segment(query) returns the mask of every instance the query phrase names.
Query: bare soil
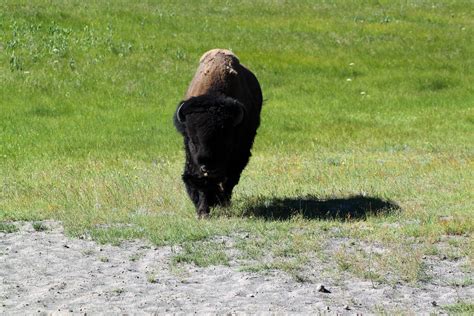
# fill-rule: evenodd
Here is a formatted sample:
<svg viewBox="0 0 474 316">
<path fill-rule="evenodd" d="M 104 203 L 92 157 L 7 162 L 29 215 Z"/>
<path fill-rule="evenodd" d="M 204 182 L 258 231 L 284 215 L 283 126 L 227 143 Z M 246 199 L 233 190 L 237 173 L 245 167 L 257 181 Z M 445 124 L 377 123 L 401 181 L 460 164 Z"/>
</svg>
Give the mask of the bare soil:
<svg viewBox="0 0 474 316">
<path fill-rule="evenodd" d="M 472 271 L 465 271 L 462 261 L 437 260 L 433 258 L 426 258 L 430 279 L 420 284 L 375 284 L 370 281 L 359 279 L 348 273 L 343 273 L 333 279 L 324 273 L 325 269 L 334 268 L 319 264 L 309 265 L 305 272 L 309 282 L 299 282 L 289 275 L 281 271 L 270 271 L 263 273 L 242 272 L 234 261 L 228 266 L 198 267 L 191 265 L 182 265 L 178 269 L 170 264 L 172 256 L 180 249 L 176 247 L 155 247 L 145 241 L 124 242 L 120 246 L 100 245 L 88 239 L 72 239 L 65 236 L 60 222 L 42 222 L 50 229 L 36 232 L 31 223 L 15 223 L 20 230 L 13 233 L 0 233 L 0 313 L 44 313 L 48 314 L 113 312 L 122 313 L 187 313 L 191 312 L 210 313 L 280 313 L 305 313 L 324 312 L 346 314 L 388 312 L 443 313 L 443 307 L 461 301 L 470 302 L 474 296 L 474 286 L 470 284 L 461 287 L 451 280 L 472 279 Z M 320 284 L 324 285 L 331 293 L 318 292 Z"/>
</svg>

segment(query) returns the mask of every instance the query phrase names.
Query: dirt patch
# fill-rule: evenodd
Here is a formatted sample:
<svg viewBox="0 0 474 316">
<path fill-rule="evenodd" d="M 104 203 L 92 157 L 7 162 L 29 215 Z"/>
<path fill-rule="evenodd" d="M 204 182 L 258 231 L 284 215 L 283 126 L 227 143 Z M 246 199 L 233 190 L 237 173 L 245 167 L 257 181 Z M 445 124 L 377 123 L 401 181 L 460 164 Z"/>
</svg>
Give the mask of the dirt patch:
<svg viewBox="0 0 474 316">
<path fill-rule="evenodd" d="M 144 241 L 124 242 L 121 246 L 100 245 L 90 240 L 69 238 L 65 236 L 61 225 L 56 222 L 43 222 L 47 230 L 36 230 L 31 223 L 14 223 L 20 230 L 10 233 L 0 233 L 0 313 L 21 312 L 69 312 L 80 313 L 115 312 L 126 313 L 139 311 L 152 313 L 175 312 L 216 312 L 223 313 L 246 312 L 324 312 L 348 314 L 386 311 L 443 312 L 442 307 L 462 301 L 468 302 L 474 295 L 474 287 L 472 283 L 472 271 L 467 270 L 462 260 L 452 261 L 426 257 L 426 263 L 430 277 L 428 281 L 415 285 L 403 284 L 387 285 L 359 279 L 346 272 L 336 275 L 326 272 L 335 268 L 328 263 L 313 263 L 304 272 L 309 282 L 298 282 L 292 277 L 281 271 L 270 271 L 264 274 L 239 271 L 239 266 L 232 261 L 229 266 L 215 266 L 206 268 L 184 265 L 177 270 L 170 265 L 171 258 L 180 248 L 155 247 Z M 324 285 L 331 293 L 319 292 L 320 284 Z"/>
</svg>

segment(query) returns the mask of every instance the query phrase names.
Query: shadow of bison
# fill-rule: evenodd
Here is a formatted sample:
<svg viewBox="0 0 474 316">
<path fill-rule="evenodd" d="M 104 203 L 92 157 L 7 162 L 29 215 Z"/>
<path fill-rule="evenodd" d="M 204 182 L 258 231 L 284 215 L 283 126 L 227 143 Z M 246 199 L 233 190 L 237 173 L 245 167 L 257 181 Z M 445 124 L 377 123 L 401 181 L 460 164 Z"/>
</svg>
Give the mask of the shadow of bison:
<svg viewBox="0 0 474 316">
<path fill-rule="evenodd" d="M 245 210 L 242 216 L 262 218 L 266 220 L 287 220 L 294 216 L 299 215 L 306 219 L 333 220 L 343 221 L 358 220 L 364 220 L 369 216 L 377 215 L 381 216 L 401 211 L 400 206 L 394 202 L 389 200 L 385 200 L 375 197 L 360 196 L 322 199 L 312 196 L 288 198 L 259 198 L 255 200 L 246 202 Z"/>
</svg>

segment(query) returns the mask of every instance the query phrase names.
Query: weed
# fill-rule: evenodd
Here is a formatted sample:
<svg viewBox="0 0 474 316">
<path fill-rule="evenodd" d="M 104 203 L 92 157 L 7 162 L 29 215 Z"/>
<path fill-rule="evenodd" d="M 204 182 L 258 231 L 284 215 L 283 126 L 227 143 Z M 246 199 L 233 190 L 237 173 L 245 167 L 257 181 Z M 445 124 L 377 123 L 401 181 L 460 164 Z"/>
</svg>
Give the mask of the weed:
<svg viewBox="0 0 474 316">
<path fill-rule="evenodd" d="M 158 279 L 155 273 L 153 272 L 147 272 L 146 277 L 147 281 L 150 283 L 158 283 Z"/>
<path fill-rule="evenodd" d="M 141 253 L 138 253 L 131 255 L 129 258 L 130 261 L 134 262 L 139 260 L 143 255 Z"/>
<path fill-rule="evenodd" d="M 49 227 L 43 223 L 39 222 L 34 222 L 32 225 L 35 231 L 40 232 L 46 231 L 49 230 Z"/>
<path fill-rule="evenodd" d="M 122 288 L 117 288 L 113 290 L 112 289 L 112 293 L 117 294 L 115 295 L 120 295 L 126 291 Z"/>
<path fill-rule="evenodd" d="M 94 254 L 95 253 L 93 249 L 85 249 L 81 251 L 82 254 L 86 256 L 90 256 Z"/>
<path fill-rule="evenodd" d="M 11 56 L 10 61 L 10 67 L 11 71 L 22 71 L 23 69 L 23 67 L 21 57 L 17 56 L 14 52 Z"/>
<path fill-rule="evenodd" d="M 6 222 L 0 222 L 0 232 L 5 233 L 13 233 L 17 231 L 18 231 L 18 227 L 15 224 Z"/>
<path fill-rule="evenodd" d="M 202 267 L 206 267 L 212 265 L 228 265 L 229 259 L 222 244 L 218 244 L 213 242 L 209 242 L 191 243 L 183 243 L 183 248 L 181 253 L 176 254 L 173 258 L 173 263 L 192 263 L 198 266 Z"/>
<path fill-rule="evenodd" d="M 451 281 L 450 284 L 452 286 L 464 288 L 464 287 L 468 287 L 474 285 L 474 279 L 470 277 L 466 277 L 464 278 L 459 280 Z"/>
<path fill-rule="evenodd" d="M 474 314 L 474 304 L 466 302 L 456 302 L 458 303 L 443 306 L 444 311 L 445 310 L 449 313 L 457 314 L 461 314 L 472 315 L 473 312 Z"/>
</svg>

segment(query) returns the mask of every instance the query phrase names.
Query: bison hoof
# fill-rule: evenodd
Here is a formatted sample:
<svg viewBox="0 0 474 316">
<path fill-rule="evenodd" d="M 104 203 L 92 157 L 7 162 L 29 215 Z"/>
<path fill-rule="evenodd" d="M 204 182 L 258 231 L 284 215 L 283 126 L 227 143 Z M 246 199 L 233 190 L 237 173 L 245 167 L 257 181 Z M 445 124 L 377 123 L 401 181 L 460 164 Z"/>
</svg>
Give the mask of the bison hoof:
<svg viewBox="0 0 474 316">
<path fill-rule="evenodd" d="M 210 216 L 209 212 L 202 211 L 198 211 L 196 216 L 198 220 L 199 219 L 208 219 Z"/>
</svg>

